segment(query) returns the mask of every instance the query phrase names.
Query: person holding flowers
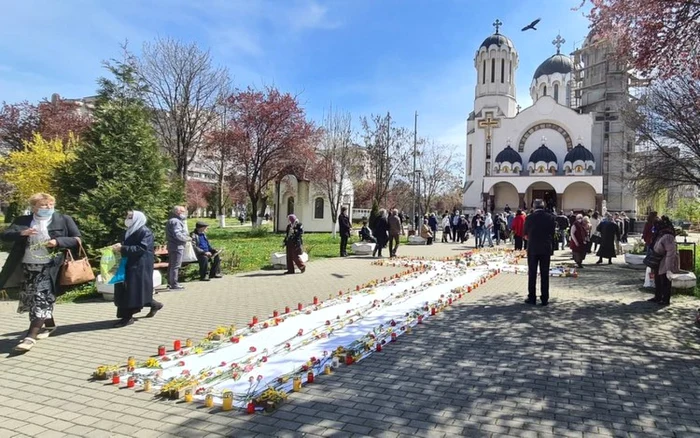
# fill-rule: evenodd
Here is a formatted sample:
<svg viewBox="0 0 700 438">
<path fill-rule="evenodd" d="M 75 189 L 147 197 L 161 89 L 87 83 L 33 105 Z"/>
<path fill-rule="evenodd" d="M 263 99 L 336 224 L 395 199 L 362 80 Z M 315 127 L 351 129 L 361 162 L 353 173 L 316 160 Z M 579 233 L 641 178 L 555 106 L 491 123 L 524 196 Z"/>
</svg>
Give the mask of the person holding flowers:
<svg viewBox="0 0 700 438">
<path fill-rule="evenodd" d="M 144 213 L 139 211 L 129 211 L 124 222 L 127 228 L 123 242 L 113 245 L 113 250 L 120 252 L 122 257 L 126 259 L 124 281 L 115 284 L 114 302 L 117 307 L 117 316 L 119 320 L 114 327 L 123 327 L 134 323 L 133 315 L 139 313 L 145 307 L 150 307 L 150 311 L 145 317 L 153 317 L 159 310 L 163 308 L 163 304 L 153 299 L 154 239 L 153 233 L 146 225 L 147 219 Z"/>
<path fill-rule="evenodd" d="M 13 246 L 6 262 L 0 274 L 0 288 L 20 286 L 18 313 L 29 313 L 30 325 L 25 337 L 13 350 L 20 352 L 27 352 L 33 348 L 37 340 L 47 338 L 56 330 L 57 326 L 53 315 L 56 298 L 62 291 L 59 283 L 60 271 L 65 259 L 65 251 L 79 248 L 81 234 L 73 219 L 69 216 L 55 212 L 55 198 L 49 194 L 37 193 L 30 197 L 29 202 L 32 213 L 15 218 L 12 224 L 0 236 L 3 241 L 13 242 Z"/>
</svg>

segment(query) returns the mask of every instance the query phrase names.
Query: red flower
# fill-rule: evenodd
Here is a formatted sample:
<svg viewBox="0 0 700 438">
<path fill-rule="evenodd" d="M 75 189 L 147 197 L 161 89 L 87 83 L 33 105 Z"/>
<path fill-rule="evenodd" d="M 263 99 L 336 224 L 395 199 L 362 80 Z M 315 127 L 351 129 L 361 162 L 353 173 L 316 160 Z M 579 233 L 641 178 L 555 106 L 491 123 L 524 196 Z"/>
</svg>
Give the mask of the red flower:
<svg viewBox="0 0 700 438">
<path fill-rule="evenodd" d="M 190 371 L 188 370 L 183 370 L 181 374 L 182 375 L 190 375 Z"/>
<path fill-rule="evenodd" d="M 233 337 L 230 338 L 230 339 L 232 343 L 238 343 L 239 341 L 239 337 L 235 336 Z"/>
<path fill-rule="evenodd" d="M 238 364 L 236 363 L 231 363 L 230 367 L 233 368 L 237 368 L 238 366 Z"/>
<path fill-rule="evenodd" d="M 331 324 L 329 320 L 326 320 L 326 323 L 325 323 L 327 326 Z"/>
<path fill-rule="evenodd" d="M 314 356 L 313 355 L 310 359 L 311 362 L 316 362 L 316 357 Z"/>
<path fill-rule="evenodd" d="M 185 362 L 183 361 L 179 361 L 178 364 L 178 366 L 184 366 L 185 364 Z"/>
<path fill-rule="evenodd" d="M 289 349 L 291 347 L 290 343 L 286 343 L 285 346 L 285 348 Z"/>
<path fill-rule="evenodd" d="M 257 351 L 256 347 L 252 346 L 249 349 L 250 352 L 255 352 Z"/>
<path fill-rule="evenodd" d="M 257 381 L 261 381 L 263 378 L 263 376 L 262 375 L 258 375 L 257 377 Z"/>
<path fill-rule="evenodd" d="M 266 356 L 263 356 L 261 360 L 262 360 L 263 363 L 267 362 L 267 360 L 268 360 Z"/>
<path fill-rule="evenodd" d="M 268 328 L 269 326 L 267 322 L 263 324 L 263 328 Z"/>
<path fill-rule="evenodd" d="M 224 367 L 222 366 L 226 366 L 226 362 L 224 361 L 222 361 L 220 365 L 220 366 Z"/>
<path fill-rule="evenodd" d="M 298 334 L 298 336 L 302 336 L 303 334 L 303 329 L 299 329 L 297 336 Z"/>
<path fill-rule="evenodd" d="M 300 367 L 303 369 L 301 370 L 305 372 L 308 371 L 309 367 L 305 364 Z"/>
</svg>

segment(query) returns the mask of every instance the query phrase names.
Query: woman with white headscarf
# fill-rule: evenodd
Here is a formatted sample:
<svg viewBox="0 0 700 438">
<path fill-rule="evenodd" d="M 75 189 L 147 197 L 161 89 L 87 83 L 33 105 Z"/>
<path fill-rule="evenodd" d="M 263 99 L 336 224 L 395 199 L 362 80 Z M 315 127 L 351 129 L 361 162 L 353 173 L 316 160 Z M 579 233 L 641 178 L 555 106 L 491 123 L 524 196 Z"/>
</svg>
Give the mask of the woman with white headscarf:
<svg viewBox="0 0 700 438">
<path fill-rule="evenodd" d="M 115 288 L 114 302 L 117 307 L 117 316 L 119 320 L 114 327 L 123 327 L 134 323 L 133 315 L 139 313 L 145 307 L 150 307 L 150 311 L 145 317 L 153 317 L 164 306 L 153 298 L 154 241 L 153 232 L 146 226 L 147 220 L 145 214 L 139 211 L 129 211 L 125 220 L 126 230 L 124 241 L 113 246 L 115 250 L 120 251 L 122 257 L 126 258 L 126 264 L 125 279 L 123 283 L 116 283 Z"/>
<path fill-rule="evenodd" d="M 300 269 L 301 273 L 305 273 L 306 267 L 301 257 L 304 251 L 303 248 L 303 233 L 304 233 L 302 224 L 293 213 L 288 216 L 288 223 L 283 244 L 286 248 L 286 256 L 287 270 L 285 274 L 295 274 L 295 264 Z"/>
</svg>

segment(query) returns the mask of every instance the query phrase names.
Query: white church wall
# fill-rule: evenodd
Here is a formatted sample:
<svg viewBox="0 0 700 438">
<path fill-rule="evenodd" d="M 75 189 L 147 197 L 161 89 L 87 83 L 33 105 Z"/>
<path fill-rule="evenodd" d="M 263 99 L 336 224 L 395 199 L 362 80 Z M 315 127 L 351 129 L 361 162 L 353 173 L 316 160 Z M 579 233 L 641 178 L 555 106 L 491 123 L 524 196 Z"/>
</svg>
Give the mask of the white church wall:
<svg viewBox="0 0 700 438">
<path fill-rule="evenodd" d="M 563 208 L 565 211 L 576 210 L 574 211 L 582 210 L 595 209 L 596 204 L 595 195 L 595 191 L 589 184 L 577 182 L 568 186 L 564 192 L 563 201 Z"/>
<path fill-rule="evenodd" d="M 513 209 L 517 207 L 519 203 L 519 196 L 516 188 L 512 185 L 508 183 L 498 183 L 493 188 L 493 195 L 495 195 L 495 212 L 502 212 L 507 204 Z"/>
</svg>

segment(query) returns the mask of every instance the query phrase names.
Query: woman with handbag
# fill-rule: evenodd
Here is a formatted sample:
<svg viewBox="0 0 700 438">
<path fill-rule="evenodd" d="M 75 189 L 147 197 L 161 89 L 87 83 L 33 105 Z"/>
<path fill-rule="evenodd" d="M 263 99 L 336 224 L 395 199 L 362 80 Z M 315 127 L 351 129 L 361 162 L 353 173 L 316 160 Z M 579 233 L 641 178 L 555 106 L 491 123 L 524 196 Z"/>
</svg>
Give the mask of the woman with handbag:
<svg viewBox="0 0 700 438">
<path fill-rule="evenodd" d="M 664 306 L 670 305 L 671 287 L 671 281 L 666 274 L 671 273 L 675 273 L 679 272 L 679 257 L 675 237 L 675 231 L 671 220 L 666 216 L 662 216 L 656 225 L 657 231 L 656 236 L 652 245 L 653 254 L 659 260 L 657 270 L 655 270 L 655 298 L 649 300 Z"/>
<path fill-rule="evenodd" d="M 139 211 L 129 211 L 124 222 L 127 228 L 123 242 L 114 245 L 113 249 L 120 252 L 122 257 L 126 259 L 124 282 L 115 284 L 114 302 L 117 307 L 117 316 L 119 320 L 114 327 L 123 327 L 134 323 L 133 315 L 139 313 L 145 307 L 150 307 L 150 311 L 145 317 L 153 317 L 159 310 L 163 308 L 163 304 L 153 299 L 154 239 L 152 231 L 146 226 L 147 220 L 145 214 Z"/>
<path fill-rule="evenodd" d="M 46 338 L 54 332 L 57 327 L 53 314 L 56 297 L 61 294 L 60 275 L 64 263 L 66 250 L 77 249 L 80 245 L 80 232 L 72 217 L 55 212 L 55 198 L 49 194 L 37 193 L 29 199 L 32 214 L 17 217 L 10 226 L 0 236 L 3 241 L 13 242 L 13 246 L 0 275 L 0 289 L 8 287 L 20 287 L 18 313 L 29 313 L 30 324 L 27 334 L 13 350 L 20 352 L 27 352 L 33 348 L 37 340 Z"/>
<path fill-rule="evenodd" d="M 289 222 L 286 229 L 286 234 L 282 245 L 286 247 L 286 258 L 287 270 L 284 274 L 294 274 L 295 270 L 294 265 L 296 265 L 303 274 L 307 268 L 301 258 L 303 251 L 303 227 L 301 223 L 294 214 L 291 214 L 287 217 Z"/>
</svg>

